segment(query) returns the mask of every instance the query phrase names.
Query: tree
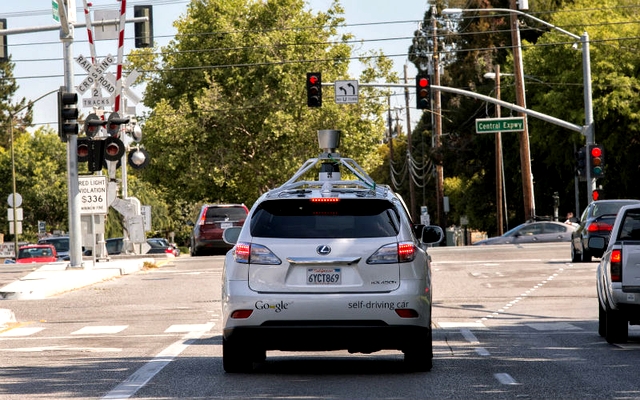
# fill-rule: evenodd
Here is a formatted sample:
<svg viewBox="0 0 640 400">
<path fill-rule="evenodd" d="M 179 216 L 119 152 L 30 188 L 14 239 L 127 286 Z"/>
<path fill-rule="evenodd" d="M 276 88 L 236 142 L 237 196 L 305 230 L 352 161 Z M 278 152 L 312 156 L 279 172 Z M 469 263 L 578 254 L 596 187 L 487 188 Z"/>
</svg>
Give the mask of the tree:
<svg viewBox="0 0 640 400">
<path fill-rule="evenodd" d="M 306 72 L 321 71 L 325 82 L 348 78 L 350 56 L 349 35 L 338 36 L 336 27 L 344 21 L 339 16 L 343 11 L 336 1 L 326 13 L 313 13 L 306 10 L 303 0 L 283 0 L 264 2 L 241 0 L 208 0 L 191 3 L 185 16 L 176 22 L 178 36 L 162 52 L 161 59 L 152 60 L 148 52 L 132 59 L 134 64 L 146 68 L 148 81 L 144 104 L 153 109 L 145 122 L 145 146 L 151 154 L 157 154 L 150 166 L 142 171 L 142 179 L 166 189 L 170 199 L 194 202 L 243 202 L 249 205 L 263 192 L 284 182 L 307 159 L 319 153 L 316 130 L 337 128 L 343 131 L 340 153 L 355 159 L 366 168 L 381 164 L 376 150 L 386 130 L 382 113 L 385 107 L 383 92 L 374 88 L 360 88 L 360 104 L 344 106 L 333 104 L 331 91 L 325 89 L 322 108 L 311 109 L 306 106 L 305 84 Z M 381 81 L 394 82 L 398 79 L 391 72 L 391 62 L 380 54 L 372 54 L 359 81 L 366 82 Z"/>
</svg>

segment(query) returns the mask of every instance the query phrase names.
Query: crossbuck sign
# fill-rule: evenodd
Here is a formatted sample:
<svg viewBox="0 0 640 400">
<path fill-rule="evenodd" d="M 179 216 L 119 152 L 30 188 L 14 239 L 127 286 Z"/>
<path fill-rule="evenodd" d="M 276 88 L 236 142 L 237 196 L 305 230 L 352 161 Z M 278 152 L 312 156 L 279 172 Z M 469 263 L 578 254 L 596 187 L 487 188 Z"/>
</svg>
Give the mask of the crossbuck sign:
<svg viewBox="0 0 640 400">
<path fill-rule="evenodd" d="M 93 86 L 96 82 L 111 95 L 114 95 L 116 89 L 114 85 L 103 75 L 109 66 L 115 63 L 116 59 L 110 53 L 95 67 L 90 60 L 81 55 L 76 59 L 77 63 L 89 74 L 77 88 L 78 92 L 82 95 Z"/>
</svg>

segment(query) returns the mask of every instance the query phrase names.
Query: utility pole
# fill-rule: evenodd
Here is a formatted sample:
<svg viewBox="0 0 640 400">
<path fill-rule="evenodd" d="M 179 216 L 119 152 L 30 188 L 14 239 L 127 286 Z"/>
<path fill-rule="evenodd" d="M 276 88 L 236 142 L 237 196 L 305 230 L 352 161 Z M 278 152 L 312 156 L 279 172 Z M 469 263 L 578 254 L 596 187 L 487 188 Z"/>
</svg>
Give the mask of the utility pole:
<svg viewBox="0 0 640 400">
<path fill-rule="evenodd" d="M 444 231 L 446 228 L 446 217 L 444 207 L 443 168 L 441 156 L 436 161 L 436 181 L 437 223 Z M 441 92 L 436 90 L 434 96 L 434 100 L 433 104 L 434 108 L 434 147 L 437 154 L 441 146 L 442 127 L 441 98 Z M 433 43 L 433 68 L 434 84 L 440 87 L 439 59 L 437 33 L 437 22 L 435 16 L 435 6 L 432 15 Z"/>
<path fill-rule="evenodd" d="M 497 235 L 500 236 L 504 233 L 503 216 L 503 204 L 502 200 L 503 194 L 503 178 L 502 147 L 501 132 L 497 132 L 495 135 L 495 153 L 496 161 L 495 159 L 496 169 L 496 195 L 497 229 Z M 495 83 L 496 97 L 499 101 L 501 97 L 500 92 L 500 65 L 495 65 Z M 495 113 L 497 118 L 501 118 L 501 109 L 499 105 L 496 105 L 496 111 Z"/>
<path fill-rule="evenodd" d="M 524 119 L 524 128 L 520 135 L 520 149 L 521 169 L 523 193 L 524 207 L 524 214 L 525 220 L 529 220 L 535 217 L 535 206 L 533 186 L 533 181 L 531 165 L 529 134 L 528 128 L 527 115 L 523 113 L 519 113 Z M 516 103 L 521 107 L 526 108 L 524 77 L 518 17 L 517 13 L 511 12 L 510 14 L 512 46 L 513 50 L 516 88 Z M 510 0 L 510 8 L 517 11 L 517 0 Z"/>
</svg>

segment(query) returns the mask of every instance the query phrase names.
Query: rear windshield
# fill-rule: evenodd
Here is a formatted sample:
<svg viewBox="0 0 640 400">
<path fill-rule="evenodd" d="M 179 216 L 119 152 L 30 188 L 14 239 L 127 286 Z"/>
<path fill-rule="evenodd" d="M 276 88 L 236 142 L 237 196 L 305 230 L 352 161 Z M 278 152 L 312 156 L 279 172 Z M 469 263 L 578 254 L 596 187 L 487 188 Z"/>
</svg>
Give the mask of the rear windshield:
<svg viewBox="0 0 640 400">
<path fill-rule="evenodd" d="M 48 239 L 43 239 L 38 242 L 40 243 L 44 243 L 51 244 L 55 247 L 58 252 L 68 252 L 69 250 L 69 239 L 67 238 L 52 238 Z"/>
<path fill-rule="evenodd" d="M 233 221 L 243 220 L 247 217 L 247 212 L 244 207 L 219 207 L 211 206 L 207 208 L 205 220 L 208 222 Z"/>
<path fill-rule="evenodd" d="M 623 240 L 640 240 L 640 210 L 636 209 L 628 211 L 625 215 L 623 220 L 618 239 Z"/>
<path fill-rule="evenodd" d="M 376 199 L 367 200 L 359 199 L 343 199 L 335 203 L 313 203 L 308 199 L 288 199 L 263 202 L 256 211 L 251 221 L 251 235 L 258 237 L 289 238 L 363 238 L 396 236 L 399 231 L 399 218 L 393 206 L 389 201 Z"/>
<path fill-rule="evenodd" d="M 612 216 L 617 214 L 620 208 L 624 206 L 633 204 L 637 204 L 637 202 L 629 201 L 630 202 L 619 201 L 617 202 L 612 202 L 602 203 L 596 204 L 593 208 L 593 216 L 596 217 L 604 215 L 610 215 Z"/>
</svg>

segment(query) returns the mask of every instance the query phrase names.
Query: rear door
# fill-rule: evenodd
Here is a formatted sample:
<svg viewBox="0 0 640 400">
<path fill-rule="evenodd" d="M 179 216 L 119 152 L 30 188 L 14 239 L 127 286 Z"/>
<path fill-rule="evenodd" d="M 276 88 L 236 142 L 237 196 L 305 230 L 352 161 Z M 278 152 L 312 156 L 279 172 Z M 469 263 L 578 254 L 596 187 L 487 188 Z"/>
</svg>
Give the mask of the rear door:
<svg viewBox="0 0 640 400">
<path fill-rule="evenodd" d="M 622 244 L 622 283 L 623 291 L 628 292 L 640 292 L 640 209 L 636 208 L 632 208 L 624 211 L 624 215 L 620 215 L 621 220 L 621 224 L 619 228 L 618 237 Z"/>
<path fill-rule="evenodd" d="M 203 216 L 199 229 L 200 229 L 200 237 L 206 240 L 221 239 L 223 230 L 232 226 L 242 226 L 247 216 L 247 209 L 243 206 L 211 205 L 207 209 Z"/>
</svg>

